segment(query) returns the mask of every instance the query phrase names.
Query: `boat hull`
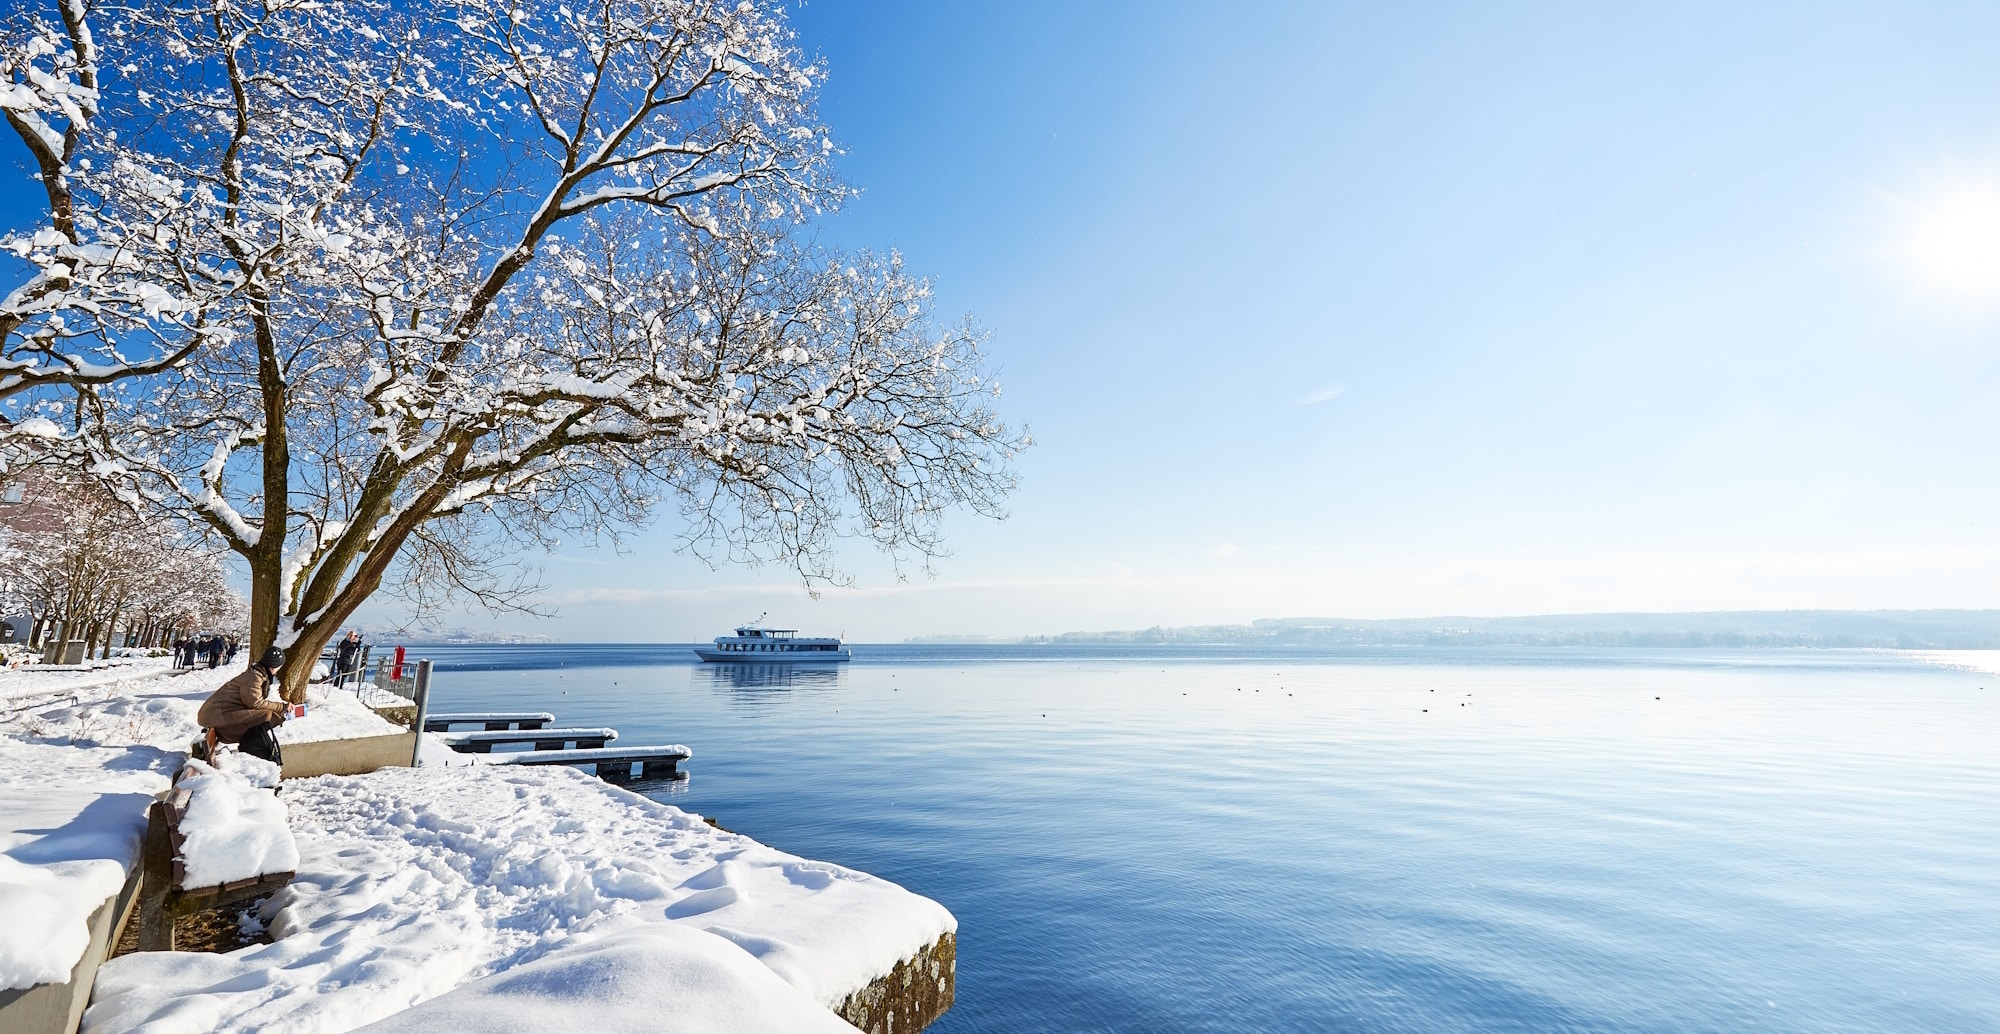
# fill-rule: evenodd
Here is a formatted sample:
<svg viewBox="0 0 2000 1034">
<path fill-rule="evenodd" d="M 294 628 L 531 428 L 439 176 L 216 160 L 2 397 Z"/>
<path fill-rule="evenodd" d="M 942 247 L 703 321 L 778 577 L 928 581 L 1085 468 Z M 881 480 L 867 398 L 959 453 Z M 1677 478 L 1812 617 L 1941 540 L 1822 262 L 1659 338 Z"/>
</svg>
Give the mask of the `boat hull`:
<svg viewBox="0 0 2000 1034">
<path fill-rule="evenodd" d="M 694 647 L 694 650 L 703 662 L 758 665 L 845 662 L 851 660 L 851 651 L 845 648 L 833 651 L 775 651 L 765 652 L 725 651 L 710 647 Z"/>
</svg>

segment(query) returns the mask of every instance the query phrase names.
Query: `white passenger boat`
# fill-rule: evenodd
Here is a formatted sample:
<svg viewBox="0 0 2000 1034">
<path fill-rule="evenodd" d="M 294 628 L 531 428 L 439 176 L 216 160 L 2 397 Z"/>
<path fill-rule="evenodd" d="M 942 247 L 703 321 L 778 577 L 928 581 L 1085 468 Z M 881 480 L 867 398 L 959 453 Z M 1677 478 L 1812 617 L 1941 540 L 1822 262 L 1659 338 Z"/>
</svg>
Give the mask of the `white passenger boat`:
<svg viewBox="0 0 2000 1034">
<path fill-rule="evenodd" d="M 695 652 L 703 661 L 715 663 L 751 663 L 756 664 L 818 662 L 838 662 L 851 660 L 851 653 L 837 637 L 799 637 L 796 630 L 764 628 L 756 623 L 736 628 L 733 636 L 716 637 L 713 647 L 695 647 Z"/>
</svg>

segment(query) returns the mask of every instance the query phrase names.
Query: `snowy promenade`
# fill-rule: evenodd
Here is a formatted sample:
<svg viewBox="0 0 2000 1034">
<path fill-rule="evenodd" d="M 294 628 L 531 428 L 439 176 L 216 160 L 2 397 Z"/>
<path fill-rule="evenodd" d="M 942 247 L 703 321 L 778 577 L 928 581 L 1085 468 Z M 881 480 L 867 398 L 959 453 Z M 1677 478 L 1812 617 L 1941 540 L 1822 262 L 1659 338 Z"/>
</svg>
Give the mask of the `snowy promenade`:
<svg viewBox="0 0 2000 1034">
<path fill-rule="evenodd" d="M 830 1010 L 956 928 L 944 907 L 870 875 L 790 856 L 569 768 L 476 767 L 385 769 L 367 776 L 288 780 L 281 796 L 300 855 L 296 878 L 261 911 L 273 940 L 225 954 L 146 952 L 111 959 L 99 971 L 84 1031 L 346 1031 L 382 1022 L 379 1029 L 546 1030 L 553 1026 L 615 1030 L 853 1031 Z M 204 697 L 237 667 L 172 676 L 162 662 L 138 664 L 112 678 L 103 673 L 0 673 L 0 816 L 0 981 L 0 990 L 64 980 L 87 946 L 86 921 L 137 865 L 147 803 L 166 786 L 197 730 L 192 717 Z M 397 731 L 345 693 L 314 689 L 309 715 L 284 726 L 286 743 Z"/>
</svg>

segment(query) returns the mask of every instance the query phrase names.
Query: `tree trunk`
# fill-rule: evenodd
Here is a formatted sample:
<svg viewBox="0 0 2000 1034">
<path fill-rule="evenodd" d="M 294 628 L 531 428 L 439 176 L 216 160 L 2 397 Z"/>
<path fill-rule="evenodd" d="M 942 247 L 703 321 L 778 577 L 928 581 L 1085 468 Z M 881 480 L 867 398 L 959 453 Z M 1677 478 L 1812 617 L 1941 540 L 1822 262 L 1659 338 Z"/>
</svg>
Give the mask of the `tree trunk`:
<svg viewBox="0 0 2000 1034">
<path fill-rule="evenodd" d="M 311 623 L 300 631 L 292 646 L 287 649 L 287 661 L 282 674 L 283 696 L 290 702 L 296 703 L 304 700 L 314 664 L 347 616 L 343 614 L 330 620 L 326 619 Z"/>
<path fill-rule="evenodd" d="M 282 615 L 283 603 L 280 593 L 280 565 L 263 563 L 263 556 L 253 555 L 250 559 L 252 581 L 250 597 L 251 609 L 249 633 L 247 643 L 253 658 L 261 656 L 264 650 L 275 643 Z"/>
</svg>

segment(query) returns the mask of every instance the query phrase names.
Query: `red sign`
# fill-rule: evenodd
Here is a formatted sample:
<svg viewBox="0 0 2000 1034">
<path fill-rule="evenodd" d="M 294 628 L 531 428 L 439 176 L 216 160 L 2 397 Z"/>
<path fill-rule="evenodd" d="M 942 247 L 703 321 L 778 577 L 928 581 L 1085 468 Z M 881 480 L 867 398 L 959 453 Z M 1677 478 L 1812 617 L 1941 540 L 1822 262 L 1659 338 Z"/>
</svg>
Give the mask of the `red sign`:
<svg viewBox="0 0 2000 1034">
<path fill-rule="evenodd" d="M 394 657 L 394 665 L 391 679 L 400 681 L 403 677 L 403 670 L 405 659 L 405 647 L 400 645 L 395 648 Z"/>
</svg>

